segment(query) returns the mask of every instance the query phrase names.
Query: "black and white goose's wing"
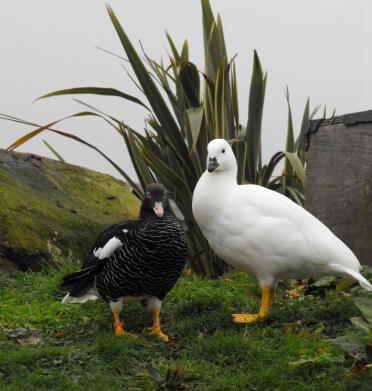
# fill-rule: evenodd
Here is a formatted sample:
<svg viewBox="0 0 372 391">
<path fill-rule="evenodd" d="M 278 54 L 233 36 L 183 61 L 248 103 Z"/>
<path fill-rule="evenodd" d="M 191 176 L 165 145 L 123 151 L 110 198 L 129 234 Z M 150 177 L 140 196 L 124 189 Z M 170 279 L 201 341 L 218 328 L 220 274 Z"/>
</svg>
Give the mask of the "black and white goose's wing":
<svg viewBox="0 0 372 391">
<path fill-rule="evenodd" d="M 96 240 L 92 247 L 90 256 L 85 259 L 81 270 L 68 274 L 64 276 L 62 286 L 74 285 L 67 296 L 63 299 L 62 303 L 71 302 L 72 298 L 85 298 L 90 290 L 94 288 L 95 278 L 106 264 L 107 260 L 117 249 L 121 247 L 126 240 L 127 235 L 126 234 L 135 229 L 138 223 L 138 220 L 124 220 L 117 223 L 111 224 L 102 231 Z"/>
<path fill-rule="evenodd" d="M 113 254 L 115 250 L 121 247 L 123 243 L 123 241 L 127 241 L 127 234 L 138 227 L 139 222 L 138 218 L 131 220 L 123 220 L 108 226 L 100 233 L 92 247 L 91 251 L 91 255 L 96 260 L 94 261 L 91 256 L 85 261 L 82 268 L 91 266 L 91 262 L 95 263 L 100 260 L 103 260 L 108 258 Z"/>
</svg>

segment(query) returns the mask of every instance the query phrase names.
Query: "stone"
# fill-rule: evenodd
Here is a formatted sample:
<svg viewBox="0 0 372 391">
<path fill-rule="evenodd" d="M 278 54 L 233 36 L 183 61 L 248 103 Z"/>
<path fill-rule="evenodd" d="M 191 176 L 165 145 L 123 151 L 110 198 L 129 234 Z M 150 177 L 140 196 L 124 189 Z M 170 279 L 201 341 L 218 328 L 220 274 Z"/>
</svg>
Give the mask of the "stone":
<svg viewBox="0 0 372 391">
<path fill-rule="evenodd" d="M 123 181 L 88 169 L 28 153 L 11 152 L 0 148 L 0 270 L 7 271 L 16 269 L 24 271 L 28 269 L 39 271 L 44 263 L 57 263 L 63 258 L 67 258 L 76 263 L 81 262 L 89 253 L 92 245 L 97 236 L 104 227 L 119 220 L 138 217 L 140 202 L 128 189 Z"/>
</svg>

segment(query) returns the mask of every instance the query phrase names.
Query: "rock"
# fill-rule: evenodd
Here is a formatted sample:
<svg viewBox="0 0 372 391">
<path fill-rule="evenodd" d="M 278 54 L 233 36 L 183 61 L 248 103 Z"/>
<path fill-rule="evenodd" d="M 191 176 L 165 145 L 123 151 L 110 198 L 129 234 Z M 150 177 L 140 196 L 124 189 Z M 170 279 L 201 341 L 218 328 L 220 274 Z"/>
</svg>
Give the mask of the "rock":
<svg viewBox="0 0 372 391">
<path fill-rule="evenodd" d="M 42 262 L 55 263 L 60 261 L 61 257 L 70 259 L 74 262 L 82 261 L 89 252 L 92 244 L 98 234 L 105 226 L 121 219 L 137 217 L 140 205 L 139 201 L 127 188 L 123 182 L 108 175 L 98 173 L 88 169 L 27 153 L 10 152 L 0 149 L 0 270 L 8 271 L 14 268 L 21 270 L 40 270 Z"/>
<path fill-rule="evenodd" d="M 4 259 L 0 257 L 0 272 L 12 272 L 16 270 L 16 267 L 14 263 L 6 259 Z"/>
</svg>

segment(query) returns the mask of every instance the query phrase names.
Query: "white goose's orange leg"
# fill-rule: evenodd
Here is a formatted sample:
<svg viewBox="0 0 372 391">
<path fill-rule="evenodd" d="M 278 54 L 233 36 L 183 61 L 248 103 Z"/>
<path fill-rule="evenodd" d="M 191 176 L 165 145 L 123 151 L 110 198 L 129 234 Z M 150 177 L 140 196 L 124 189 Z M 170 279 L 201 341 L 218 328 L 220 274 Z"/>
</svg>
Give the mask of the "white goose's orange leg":
<svg viewBox="0 0 372 391">
<path fill-rule="evenodd" d="M 271 307 L 274 300 L 275 293 L 275 289 L 274 288 L 270 288 L 269 304 L 269 308 Z"/>
<path fill-rule="evenodd" d="M 113 309 L 112 311 L 114 316 L 115 322 L 114 321 L 115 333 L 117 335 L 128 335 L 135 338 L 137 337 L 137 335 L 127 332 L 123 329 L 123 323 L 119 321 L 121 320 L 119 318 L 120 310 L 116 309 Z"/>
<path fill-rule="evenodd" d="M 239 323 L 248 323 L 256 321 L 258 318 L 262 318 L 266 316 L 268 313 L 272 303 L 274 296 L 274 289 L 269 286 L 262 286 L 261 289 L 262 293 L 262 297 L 261 306 L 258 314 L 232 314 L 234 322 Z"/>
<path fill-rule="evenodd" d="M 148 328 L 148 330 L 151 332 L 149 333 L 157 336 L 165 341 L 167 341 L 169 340 L 168 336 L 164 334 L 161 330 L 160 326 L 159 317 L 160 311 L 160 307 L 154 307 L 153 310 L 153 326 Z"/>
</svg>

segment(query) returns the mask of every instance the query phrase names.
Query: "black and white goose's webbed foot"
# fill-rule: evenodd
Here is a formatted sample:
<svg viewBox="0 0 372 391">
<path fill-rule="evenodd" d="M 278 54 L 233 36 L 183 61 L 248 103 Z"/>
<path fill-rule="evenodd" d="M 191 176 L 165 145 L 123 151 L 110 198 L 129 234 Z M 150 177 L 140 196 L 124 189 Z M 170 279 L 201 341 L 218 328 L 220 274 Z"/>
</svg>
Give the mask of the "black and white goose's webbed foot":
<svg viewBox="0 0 372 391">
<path fill-rule="evenodd" d="M 114 320 L 115 334 L 118 335 L 127 335 L 132 337 L 137 338 L 137 335 L 128 332 L 123 329 L 123 324 L 120 320 L 119 316 L 122 306 L 123 302 L 124 301 L 120 300 L 116 302 L 110 302 L 110 306 L 114 316 Z"/>
<path fill-rule="evenodd" d="M 152 327 L 148 327 L 150 334 L 155 335 L 161 339 L 165 341 L 169 341 L 169 337 L 165 334 L 162 331 L 160 327 L 160 322 L 159 318 L 161 306 L 161 301 L 155 297 L 153 297 L 148 300 L 148 308 L 153 310 L 153 325 Z"/>
</svg>

